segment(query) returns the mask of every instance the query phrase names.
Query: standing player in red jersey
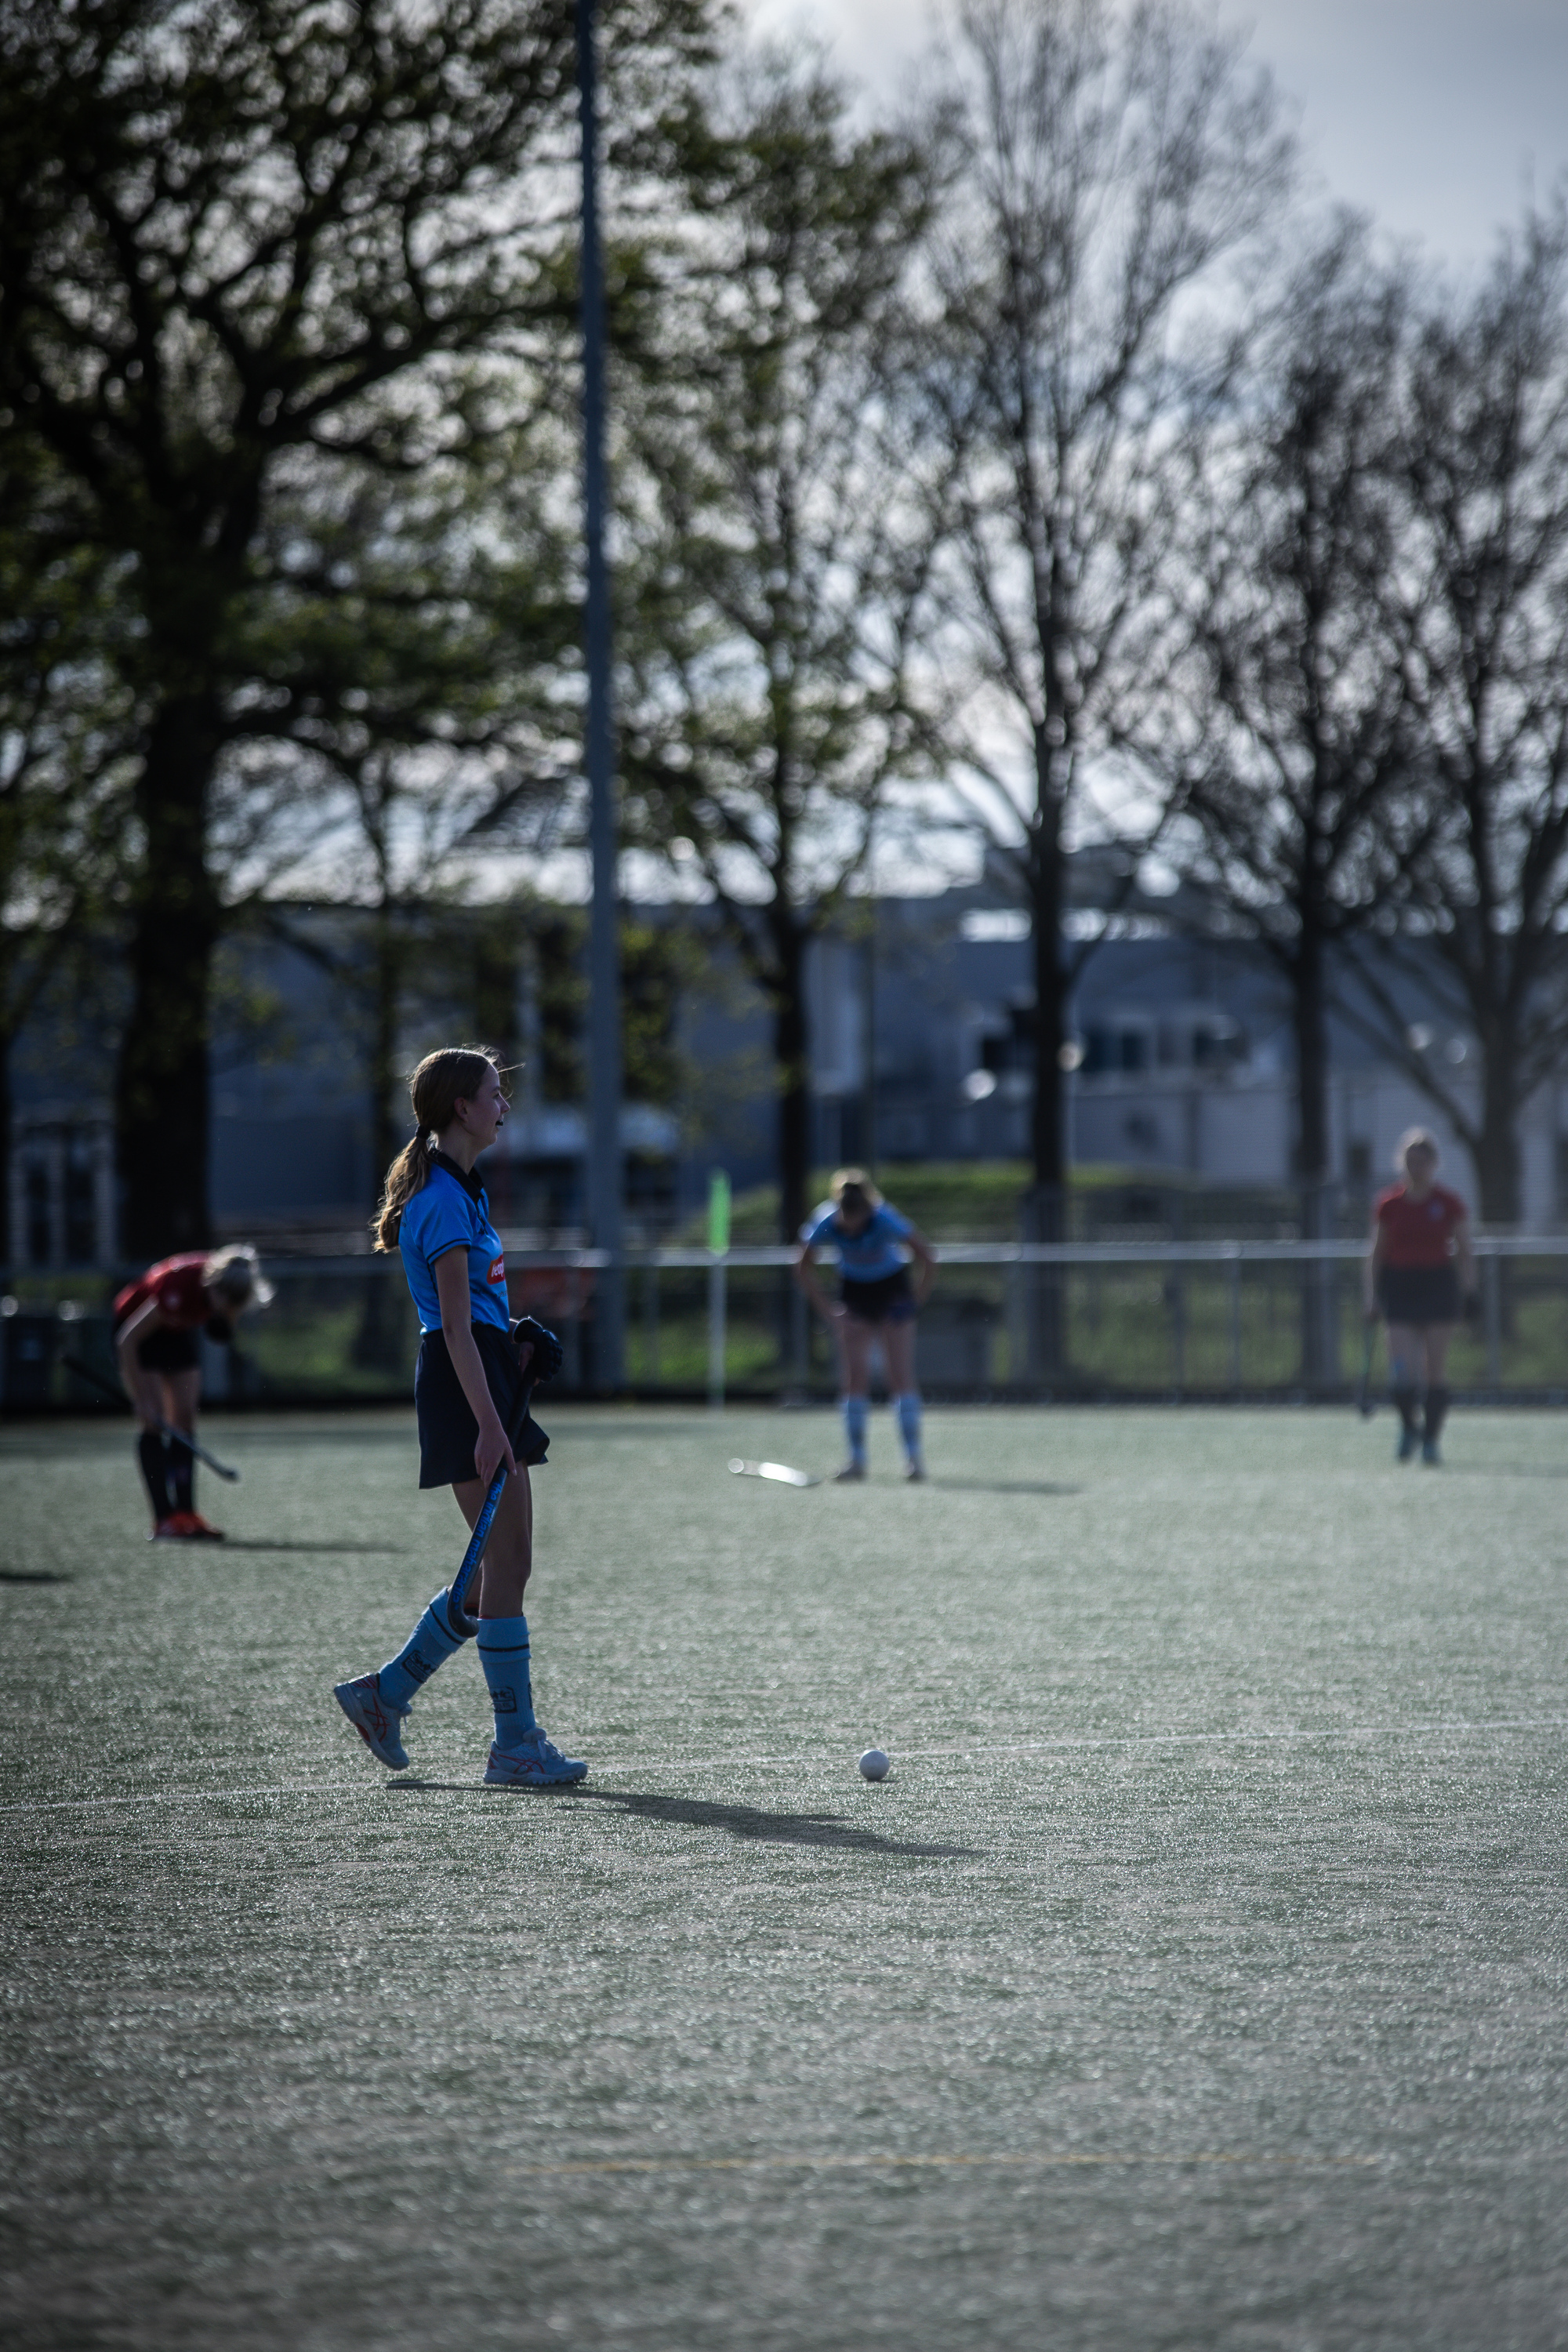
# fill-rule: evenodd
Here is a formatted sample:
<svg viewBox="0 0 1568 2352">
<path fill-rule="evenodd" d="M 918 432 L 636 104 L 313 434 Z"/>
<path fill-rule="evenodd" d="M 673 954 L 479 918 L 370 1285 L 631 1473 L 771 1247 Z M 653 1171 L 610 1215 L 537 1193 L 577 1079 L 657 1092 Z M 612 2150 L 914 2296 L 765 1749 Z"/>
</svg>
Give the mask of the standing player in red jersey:
<svg viewBox="0 0 1568 2352">
<path fill-rule="evenodd" d="M 159 1262 L 118 1293 L 113 1303 L 113 1339 L 122 1384 L 140 1419 L 138 1458 L 153 1510 L 154 1539 L 219 1539 L 222 1536 L 194 1507 L 194 1453 L 178 1437 L 194 1435 L 201 1381 L 198 1333 L 224 1342 L 232 1338 L 234 1320 L 247 1306 L 267 1304 L 274 1293 L 261 1277 L 254 1249 L 235 1244 L 214 1253 L 183 1254 Z"/>
<path fill-rule="evenodd" d="M 1463 1304 L 1475 1291 L 1475 1274 L 1467 1206 L 1458 1195 L 1434 1181 L 1439 1156 L 1436 1143 L 1428 1131 L 1413 1128 L 1402 1138 L 1394 1163 L 1404 1171 L 1405 1181 L 1384 1190 L 1374 1204 L 1365 1279 L 1365 1312 L 1370 1322 L 1381 1312 L 1387 1321 L 1392 1393 L 1402 1421 L 1396 1459 L 1407 1462 L 1419 1448 L 1425 1464 L 1439 1463 L 1438 1441 L 1450 1400 L 1445 1379 L 1447 1349 Z"/>
</svg>

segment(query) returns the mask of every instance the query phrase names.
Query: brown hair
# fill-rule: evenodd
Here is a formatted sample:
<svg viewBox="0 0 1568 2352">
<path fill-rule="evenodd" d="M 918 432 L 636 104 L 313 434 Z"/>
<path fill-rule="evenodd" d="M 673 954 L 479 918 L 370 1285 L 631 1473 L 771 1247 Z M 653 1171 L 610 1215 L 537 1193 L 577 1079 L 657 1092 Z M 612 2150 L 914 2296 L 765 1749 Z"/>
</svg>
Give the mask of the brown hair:
<svg viewBox="0 0 1568 2352">
<path fill-rule="evenodd" d="M 847 1207 L 853 1213 L 863 1209 L 868 1215 L 881 1205 L 883 1196 L 867 1172 L 859 1168 L 850 1167 L 837 1171 L 830 1181 L 829 1192 L 837 1211 Z"/>
<path fill-rule="evenodd" d="M 423 1058 L 407 1081 L 416 1132 L 388 1167 L 380 1203 L 372 1223 L 376 1251 L 388 1252 L 396 1247 L 403 1212 L 408 1202 L 428 1181 L 437 1138 L 454 1119 L 458 1100 L 473 1097 L 490 1071 L 500 1075 L 499 1057 L 492 1048 L 468 1045 L 439 1049 Z"/>
</svg>

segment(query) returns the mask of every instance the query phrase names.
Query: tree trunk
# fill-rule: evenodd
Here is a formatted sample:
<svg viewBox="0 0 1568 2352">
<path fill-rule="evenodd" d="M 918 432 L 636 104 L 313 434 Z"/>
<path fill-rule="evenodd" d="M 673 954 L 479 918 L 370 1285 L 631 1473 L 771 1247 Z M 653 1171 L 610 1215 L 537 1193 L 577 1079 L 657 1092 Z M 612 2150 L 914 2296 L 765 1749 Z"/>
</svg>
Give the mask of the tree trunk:
<svg viewBox="0 0 1568 2352">
<path fill-rule="evenodd" d="M 11 1177 L 14 1118 L 14 1092 L 11 1070 L 11 1059 L 14 1039 L 11 1034 L 0 1037 L 0 1266 L 10 1267 L 13 1263 L 13 1248 L 18 1246 L 21 1237 L 11 1233 Z"/>
<path fill-rule="evenodd" d="M 373 1178 L 377 1198 L 387 1169 L 403 1140 L 403 1120 L 396 1100 L 397 1076 L 395 1063 L 401 994 L 403 943 L 397 936 L 395 913 L 384 896 L 374 910 L 371 966 L 373 997 L 368 1076 L 373 1154 Z M 352 1361 L 363 1368 L 391 1372 L 398 1363 L 405 1329 L 400 1283 L 385 1276 L 385 1260 L 377 1260 L 367 1272 L 363 1288 L 361 1320 L 352 1346 Z"/>
<path fill-rule="evenodd" d="M 774 1055 L 779 1087 L 778 1159 L 780 1176 L 779 1234 L 782 1244 L 794 1244 L 806 1215 L 810 1165 L 809 1035 L 805 985 L 806 934 L 786 909 L 780 908 L 773 920 L 775 975 L 773 989 Z"/>
<path fill-rule="evenodd" d="M 1029 837 L 1026 868 L 1033 932 L 1033 973 L 1036 997 L 1035 1080 L 1032 1129 L 1032 1153 L 1036 1191 L 1060 1202 L 1064 1196 L 1068 1167 L 1066 1080 L 1061 1055 L 1066 1038 L 1068 984 L 1061 959 L 1064 881 L 1059 800 L 1049 776 L 1050 755 L 1041 729 L 1037 730 L 1037 818 Z"/>
<path fill-rule="evenodd" d="M 1330 1066 L 1326 992 L 1326 940 L 1309 906 L 1299 909 L 1301 926 L 1290 971 L 1297 1072 L 1298 1160 L 1301 1236 L 1308 1241 L 1328 1239 L 1331 1168 L 1329 1090 Z M 1338 1379 L 1333 1268 L 1327 1264 L 1309 1263 L 1302 1268 L 1301 1306 L 1302 1378 L 1310 1387 L 1331 1386 Z"/>
<path fill-rule="evenodd" d="M 372 1012 L 369 1078 L 374 1181 L 377 1195 L 391 1160 L 404 1140 L 402 1108 L 395 1100 L 397 1091 L 396 1050 L 401 998 L 402 952 L 395 932 L 396 915 L 384 898 L 375 909 L 372 966 L 374 998 Z"/>
<path fill-rule="evenodd" d="M 1483 1112 L 1479 1140 L 1473 1150 L 1479 1195 L 1479 1218 L 1488 1228 L 1516 1229 L 1522 1215 L 1522 1159 L 1519 1131 L 1520 1110 L 1512 1038 L 1495 1030 L 1484 1037 Z"/>
<path fill-rule="evenodd" d="M 206 1246 L 211 1239 L 209 1192 L 209 1073 L 211 970 L 221 913 L 205 857 L 207 793 L 222 740 L 216 706 L 210 697 L 195 693 L 165 703 L 154 719 L 134 799 L 145 842 L 142 869 L 135 888 L 130 963 L 132 1002 L 116 1072 L 116 1112 L 122 1246 L 130 1255 L 146 1258 Z"/>
<path fill-rule="evenodd" d="M 1329 1054 L 1326 999 L 1325 940 L 1305 908 L 1290 973 L 1297 1070 L 1298 1178 L 1303 1195 L 1321 1190 L 1331 1174 L 1329 1103 Z"/>
<path fill-rule="evenodd" d="M 1061 944 L 1065 880 L 1061 837 L 1061 796 L 1052 778 L 1053 758 L 1043 727 L 1036 729 L 1037 796 L 1036 819 L 1029 837 L 1026 871 L 1031 910 L 1035 996 L 1034 1092 L 1031 1137 L 1034 1184 L 1023 1208 L 1022 1236 L 1026 1240 L 1054 1244 L 1066 1238 L 1068 1157 L 1067 1079 L 1062 1050 L 1066 1043 L 1069 982 L 1062 964 Z M 1026 1271 L 1026 1313 L 1029 1370 L 1034 1379 L 1054 1383 L 1067 1370 L 1066 1290 L 1060 1268 L 1037 1265 Z"/>
</svg>

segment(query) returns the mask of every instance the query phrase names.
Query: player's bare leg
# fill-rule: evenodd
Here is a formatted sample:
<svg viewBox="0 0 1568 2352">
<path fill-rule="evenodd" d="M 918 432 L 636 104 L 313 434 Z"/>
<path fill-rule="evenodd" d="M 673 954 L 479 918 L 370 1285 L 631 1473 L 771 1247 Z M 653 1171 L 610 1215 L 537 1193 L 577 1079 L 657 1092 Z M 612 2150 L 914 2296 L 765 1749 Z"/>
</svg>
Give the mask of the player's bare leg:
<svg viewBox="0 0 1568 2352">
<path fill-rule="evenodd" d="M 1396 1456 L 1400 1462 L 1411 1460 L 1420 1447 L 1423 1393 L 1426 1386 L 1426 1333 L 1425 1328 L 1389 1322 L 1388 1339 L 1391 1393 L 1400 1418 L 1401 1428 Z"/>
<path fill-rule="evenodd" d="M 833 1322 L 839 1355 L 841 1412 L 845 1425 L 848 1453 L 847 1462 L 837 1475 L 840 1483 L 863 1481 L 867 1471 L 867 1438 L 869 1416 L 869 1376 L 872 1349 L 877 1337 L 876 1327 L 841 1308 Z"/>
<path fill-rule="evenodd" d="M 1425 1378 L 1425 1413 L 1421 1449 L 1424 1464 L 1436 1466 L 1441 1460 L 1438 1443 L 1449 1405 L 1450 1392 L 1447 1384 L 1447 1357 L 1455 1327 L 1451 1324 L 1426 1325 L 1419 1335 L 1424 1343 L 1423 1353 Z"/>
<path fill-rule="evenodd" d="M 531 1570 L 532 1513 L 531 1487 L 527 1468 L 521 1465 L 516 1475 L 508 1476 L 475 1580 L 466 1598 L 469 1615 L 478 1619 L 518 1614 L 522 1610 L 524 1591 Z M 478 1478 L 454 1485 L 452 1490 L 470 1530 L 477 1523 L 488 1489 Z"/>
<path fill-rule="evenodd" d="M 879 1328 L 889 1391 L 906 1461 L 905 1476 L 912 1481 L 924 1480 L 925 1472 L 921 1438 L 921 1401 L 915 1377 L 915 1321 L 912 1316 L 898 1319 L 889 1318 Z"/>
</svg>

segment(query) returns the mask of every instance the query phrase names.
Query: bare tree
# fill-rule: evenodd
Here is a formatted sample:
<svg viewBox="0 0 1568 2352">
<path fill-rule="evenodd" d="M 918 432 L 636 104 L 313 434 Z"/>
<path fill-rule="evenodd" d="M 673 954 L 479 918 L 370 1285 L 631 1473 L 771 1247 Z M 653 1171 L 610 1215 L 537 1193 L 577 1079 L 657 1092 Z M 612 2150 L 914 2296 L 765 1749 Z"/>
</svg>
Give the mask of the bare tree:
<svg viewBox="0 0 1568 2352">
<path fill-rule="evenodd" d="M 1124 14 L 1098 0 L 975 0 L 962 12 L 940 122 L 956 175 L 931 247 L 935 314 L 927 330 L 924 414 L 945 463 L 951 624 L 977 683 L 955 779 L 989 835 L 1013 860 L 1033 925 L 1036 1013 L 1033 1156 L 1042 1234 L 1058 1233 L 1067 1167 L 1065 1078 L 1068 1006 L 1079 963 L 1064 953 L 1068 859 L 1076 840 L 1096 829 L 1095 785 L 1150 783 L 1141 759 L 1183 632 L 1178 594 L 1188 445 L 1227 365 L 1226 335 L 1200 336 L 1224 295 L 1220 274 L 1271 217 L 1288 182 L 1289 152 L 1265 76 L 1245 73 L 1238 47 L 1177 6 L 1142 0 Z"/>
<path fill-rule="evenodd" d="M 1388 918 L 1384 957 L 1360 951 L 1356 965 L 1378 1043 L 1395 1055 L 1466 1143 L 1476 1167 L 1482 1214 L 1491 1224 L 1512 1225 L 1521 1214 L 1521 1116 L 1568 1049 L 1568 215 L 1562 199 L 1504 240 L 1483 280 L 1467 299 L 1447 293 L 1428 307 L 1412 363 L 1406 427 L 1406 478 L 1424 591 L 1416 680 L 1420 730 L 1400 851 L 1405 880 Z M 1408 1024 L 1407 994 L 1393 984 L 1389 961 L 1480 1049 L 1479 1098 L 1461 1063 L 1446 1072 Z"/>
<path fill-rule="evenodd" d="M 717 96 L 710 140 L 691 154 L 688 187 L 696 226 L 670 269 L 657 379 L 635 389 L 621 499 L 626 550 L 624 761 L 631 835 L 662 851 L 689 844 L 735 951 L 769 1007 L 779 1101 L 780 1233 L 792 1239 L 805 1212 L 810 1148 L 806 954 L 810 940 L 838 919 L 866 865 L 873 819 L 892 780 L 919 771 L 921 733 L 911 702 L 909 667 L 926 574 L 927 544 L 905 509 L 881 364 L 929 195 L 921 153 L 900 137 L 853 129 L 846 93 L 813 60 L 773 57 L 742 63 Z"/>
<path fill-rule="evenodd" d="M 1196 877 L 1267 953 L 1288 988 L 1296 1043 L 1297 1156 L 1306 1233 L 1322 1233 L 1330 1171 L 1329 1066 L 1330 959 L 1336 943 L 1367 924 L 1395 880 L 1401 858 L 1383 821 L 1397 800 L 1402 831 L 1410 824 L 1407 782 L 1419 600 L 1411 576 L 1401 464 L 1401 396 L 1410 299 L 1405 272 L 1374 264 L 1363 226 L 1343 219 L 1287 277 L 1227 429 L 1214 436 L 1205 454 L 1206 497 L 1194 506 L 1195 670 L 1188 709 L 1199 719 L 1179 807 L 1197 836 L 1188 863 Z"/>
</svg>

